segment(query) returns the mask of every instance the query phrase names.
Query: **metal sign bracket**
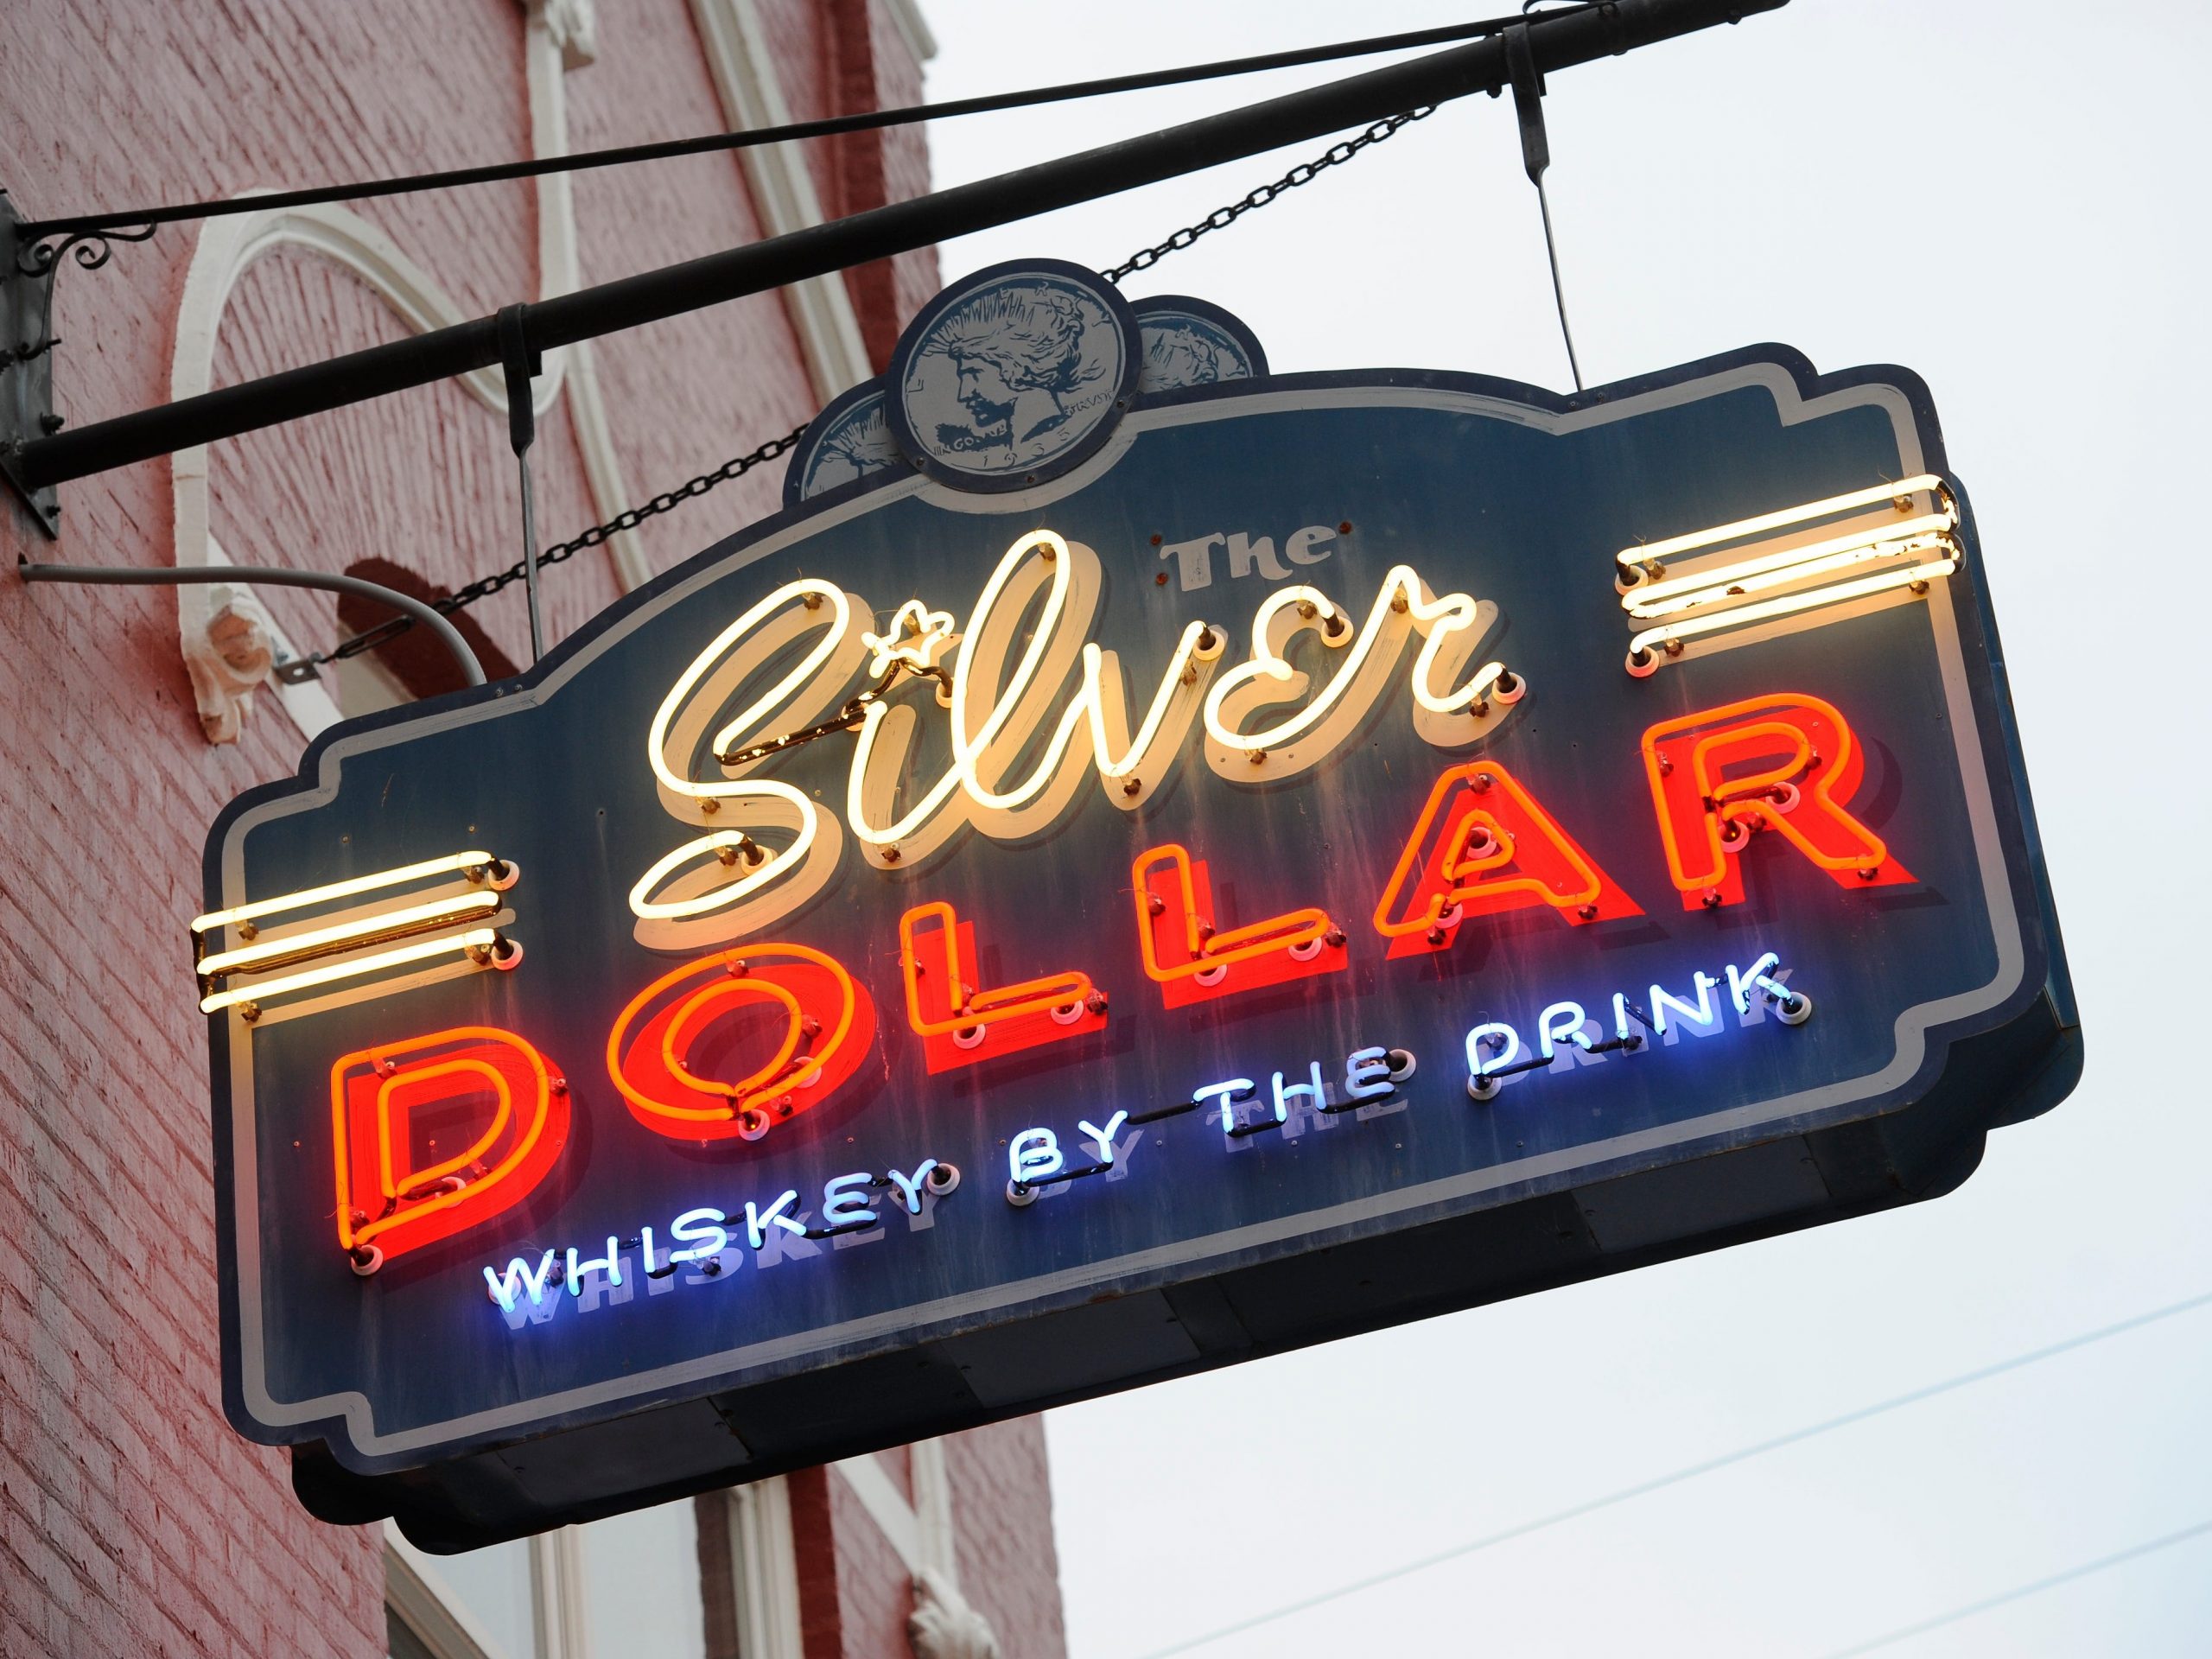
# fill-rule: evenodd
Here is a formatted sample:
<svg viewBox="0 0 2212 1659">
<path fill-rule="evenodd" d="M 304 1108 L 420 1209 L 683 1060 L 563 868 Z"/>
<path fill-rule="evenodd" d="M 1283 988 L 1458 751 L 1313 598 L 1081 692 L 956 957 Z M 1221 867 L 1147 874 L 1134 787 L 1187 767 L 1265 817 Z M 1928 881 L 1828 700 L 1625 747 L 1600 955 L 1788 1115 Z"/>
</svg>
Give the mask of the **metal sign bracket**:
<svg viewBox="0 0 2212 1659">
<path fill-rule="evenodd" d="M 65 421 L 53 408 L 54 349 L 61 343 L 52 331 L 54 289 L 65 254 L 83 270 L 96 270 L 108 263 L 113 241 L 142 242 L 154 235 L 153 225 L 77 232 L 61 236 L 24 236 L 22 217 L 0 188 L 0 474 L 48 537 L 58 537 L 60 508 L 55 487 L 28 486 L 18 462 L 26 444 L 59 433 Z"/>
<path fill-rule="evenodd" d="M 52 340 L 45 325 L 50 310 L 52 264 L 41 269 L 26 259 L 16 230 L 22 219 L 3 189 L 0 191 L 0 471 L 16 496 L 48 537 L 58 535 L 59 505 L 55 488 L 27 489 L 15 463 L 25 442 L 54 434 L 63 424 L 52 403 Z"/>
</svg>

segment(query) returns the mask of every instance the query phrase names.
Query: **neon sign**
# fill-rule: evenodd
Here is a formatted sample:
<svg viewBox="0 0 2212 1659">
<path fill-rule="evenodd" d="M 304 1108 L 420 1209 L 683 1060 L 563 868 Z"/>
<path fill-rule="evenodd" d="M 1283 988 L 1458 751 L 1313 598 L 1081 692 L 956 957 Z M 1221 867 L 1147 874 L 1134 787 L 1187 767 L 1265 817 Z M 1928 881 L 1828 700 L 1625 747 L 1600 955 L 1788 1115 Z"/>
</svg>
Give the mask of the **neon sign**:
<svg viewBox="0 0 2212 1659">
<path fill-rule="evenodd" d="M 1070 407 L 1115 427 L 1065 471 L 963 421 L 942 355 L 909 355 L 874 392 L 920 400 L 901 442 L 955 444 L 960 463 L 859 473 L 634 594 L 519 683 L 335 729 L 295 780 L 247 796 L 216 827 L 194 957 L 215 1077 L 229 1409 L 257 1437 L 304 1446 L 302 1491 L 334 1515 L 385 1508 L 445 1548 L 620 1502 L 645 1466 L 702 1489 L 1043 1404 L 1077 1395 L 1510 1294 L 1726 1237 L 1899 1201 L 1957 1180 L 1995 1118 L 2038 1110 L 2071 1078 L 2071 1013 L 1987 620 L 1972 517 L 1917 388 L 1882 370 L 1830 380 L 1758 353 L 1578 402 L 1443 375 L 1255 378 Z M 523 1489 L 554 1457 L 575 1503 Z"/>
</svg>

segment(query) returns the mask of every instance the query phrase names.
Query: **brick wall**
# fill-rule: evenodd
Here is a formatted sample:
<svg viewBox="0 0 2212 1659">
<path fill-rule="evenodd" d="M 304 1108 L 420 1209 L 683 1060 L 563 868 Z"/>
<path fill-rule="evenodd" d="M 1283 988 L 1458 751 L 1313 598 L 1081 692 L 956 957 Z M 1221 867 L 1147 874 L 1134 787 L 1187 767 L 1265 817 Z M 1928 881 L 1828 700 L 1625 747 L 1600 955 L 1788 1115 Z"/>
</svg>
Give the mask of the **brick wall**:
<svg viewBox="0 0 2212 1659">
<path fill-rule="evenodd" d="M 385 1646 L 379 1538 L 309 1522 L 291 1499 L 284 1457 L 237 1439 L 220 1411 L 204 1032 L 182 958 L 206 825 L 239 790 L 294 770 L 302 740 L 265 694 L 235 747 L 205 744 L 177 648 L 175 598 L 169 592 L 0 585 L 0 1655 L 380 1655 Z M 28 215 L 435 168 L 528 153 L 524 10 L 512 0 L 252 0 L 175 7 L 58 0 L 13 34 L 0 70 L 0 179 Z M 337 570 L 381 557 L 448 590 L 513 558 L 519 524 L 502 422 L 447 384 L 216 445 L 210 479 L 214 533 L 238 562 Z M 772 295 L 641 329 L 601 346 L 599 376 L 632 494 L 658 491 L 803 421 L 815 407 L 787 311 Z M 58 404 L 78 423 L 162 402 L 193 228 L 178 226 L 60 283 Z M 627 0 L 601 13 L 598 62 L 566 78 L 572 146 L 596 148 L 723 125 L 686 0 Z M 575 180 L 584 280 L 597 281 L 754 238 L 760 230 L 734 158 L 715 156 Z M 289 250 L 261 259 L 238 283 L 219 338 L 218 385 L 398 337 L 405 327 L 348 271 Z M 522 183 L 358 204 L 472 315 L 536 293 L 536 194 Z M 796 111 L 918 95 L 918 68 L 886 20 L 857 0 L 761 7 Z M 173 563 L 168 464 L 156 461 L 66 487 L 58 546 L 8 505 L 0 554 L 109 565 Z M 1044 1503 L 1041 1439 L 1025 1425 L 963 1438 L 977 1563 L 1024 1559 L 991 1482 L 1018 1471 L 1032 1508 Z M 927 188 L 919 131 L 841 146 L 824 202 L 857 207 Z M 764 473 L 645 527 L 654 563 L 671 563 L 772 507 L 781 480 Z M 542 423 L 537 466 L 540 527 L 551 540 L 596 518 L 564 405 Z M 875 350 L 936 284 L 933 257 L 915 254 L 850 285 Z M 1031 1577 L 1008 1654 L 1059 1652 L 1046 1510 L 1024 1515 Z M 834 1577 L 875 1655 L 906 1588 L 858 1543 Z M 547 623 L 557 638 L 617 596 L 612 563 L 588 553 L 548 577 Z M 339 637 L 334 601 L 275 590 L 264 599 L 304 646 Z M 476 613 L 502 652 L 528 659 L 519 586 Z"/>
</svg>

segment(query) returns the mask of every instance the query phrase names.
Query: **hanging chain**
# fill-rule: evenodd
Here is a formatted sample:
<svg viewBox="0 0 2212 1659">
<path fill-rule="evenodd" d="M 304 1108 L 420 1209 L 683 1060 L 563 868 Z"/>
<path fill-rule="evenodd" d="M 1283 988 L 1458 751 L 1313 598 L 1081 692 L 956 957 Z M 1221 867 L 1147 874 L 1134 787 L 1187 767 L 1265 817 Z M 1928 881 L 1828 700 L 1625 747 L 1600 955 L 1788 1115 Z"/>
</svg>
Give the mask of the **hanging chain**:
<svg viewBox="0 0 2212 1659">
<path fill-rule="evenodd" d="M 789 452 L 807 429 L 804 426 L 755 448 L 585 531 L 569 541 L 550 546 L 538 554 L 540 568 L 559 563 L 640 525 L 644 521 L 708 492 Z M 411 618 L 401 614 L 307 659 L 315 664 L 334 663 L 380 645 L 415 625 Z M 524 578 L 525 563 L 519 561 L 507 569 L 429 602 L 436 611 L 449 615 Z"/>
<path fill-rule="evenodd" d="M 1434 112 L 1429 105 L 1376 122 L 1356 137 L 1338 143 L 1313 161 L 1295 166 L 1280 180 L 1262 186 L 1102 274 L 1110 283 L 1149 268 L 1168 255 L 1192 246 L 1201 236 L 1225 227 L 1396 133 L 1399 130 Z M 556 564 L 610 539 L 791 451 L 807 430 L 804 425 L 579 534 L 571 540 L 548 547 L 537 556 L 540 568 Z M 413 618 L 401 614 L 304 660 L 312 664 L 334 664 L 379 646 L 414 626 Z M 507 569 L 429 602 L 435 610 L 448 616 L 524 577 L 525 562 L 518 561 Z"/>
<path fill-rule="evenodd" d="M 1326 168 L 1343 164 L 1371 146 L 1391 137 L 1407 124 L 1427 118 L 1435 108 L 1432 105 L 1378 121 L 1357 137 L 1338 143 L 1319 158 L 1294 167 L 1280 180 L 1256 188 L 1239 200 L 1214 211 L 1198 223 L 1179 230 L 1160 244 L 1138 251 L 1126 262 L 1102 273 L 1108 281 L 1117 284 L 1125 276 L 1148 269 L 1169 254 L 1189 247 L 1205 233 L 1229 226 L 1248 213 L 1267 206 L 1288 191 L 1309 183 Z"/>
</svg>

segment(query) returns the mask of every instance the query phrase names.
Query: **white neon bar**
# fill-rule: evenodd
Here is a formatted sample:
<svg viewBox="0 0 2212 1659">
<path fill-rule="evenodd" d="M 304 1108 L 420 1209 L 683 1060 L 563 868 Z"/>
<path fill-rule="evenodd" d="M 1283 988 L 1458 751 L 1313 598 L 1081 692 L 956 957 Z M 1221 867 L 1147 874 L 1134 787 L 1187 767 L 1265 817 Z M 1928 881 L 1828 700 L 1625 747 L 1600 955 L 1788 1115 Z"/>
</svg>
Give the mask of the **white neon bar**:
<svg viewBox="0 0 2212 1659">
<path fill-rule="evenodd" d="M 1630 658 L 1673 641 L 1817 608 L 1950 574 L 1959 567 L 1955 555 L 1803 593 L 1788 595 L 1645 631 L 1630 639 Z"/>
<path fill-rule="evenodd" d="M 242 988 L 211 994 L 200 999 L 201 1012 L 213 1013 L 226 1007 L 263 1000 L 434 957 L 448 952 L 493 949 L 498 937 L 495 930 L 483 927 L 458 935 L 423 941 L 366 957 L 355 958 Z"/>
<path fill-rule="evenodd" d="M 1811 578 L 1884 560 L 1909 557 L 1931 563 L 1923 556 L 1931 553 L 1955 559 L 1959 550 L 1947 535 L 1935 534 L 1912 537 L 1902 543 L 1872 544 L 1834 553 L 1794 566 L 1755 575 L 1735 576 L 1719 585 L 1709 585 L 1673 597 L 1654 607 L 1632 613 L 1635 620 L 1651 621 Z"/>
<path fill-rule="evenodd" d="M 1776 530 L 1836 513 L 1887 502 L 1917 493 L 1944 489 L 1943 480 L 1933 474 L 1919 474 L 1907 479 L 1781 510 L 1729 524 L 1620 550 L 1616 560 L 1625 569 L 1707 546 Z"/>
<path fill-rule="evenodd" d="M 1956 523 L 1952 514 L 1922 515 L 1895 524 L 1866 527 L 1859 531 L 1659 582 L 1639 584 L 1621 594 L 1621 606 L 1631 617 L 1646 620 L 1688 607 L 1709 590 L 1725 591 L 1729 586 L 1769 587 L 1812 571 L 1916 550 L 1939 539 Z"/>
<path fill-rule="evenodd" d="M 189 924 L 195 934 L 287 910 L 371 892 L 379 888 L 500 861 L 486 851 L 471 850 L 199 916 Z"/>
<path fill-rule="evenodd" d="M 257 965 L 304 952 L 319 954 L 392 932 L 427 931 L 430 927 L 480 919 L 500 908 L 503 896 L 491 890 L 457 895 L 426 904 L 358 918 L 340 924 L 267 940 L 203 958 L 196 966 L 203 976 L 251 970 Z"/>
</svg>

